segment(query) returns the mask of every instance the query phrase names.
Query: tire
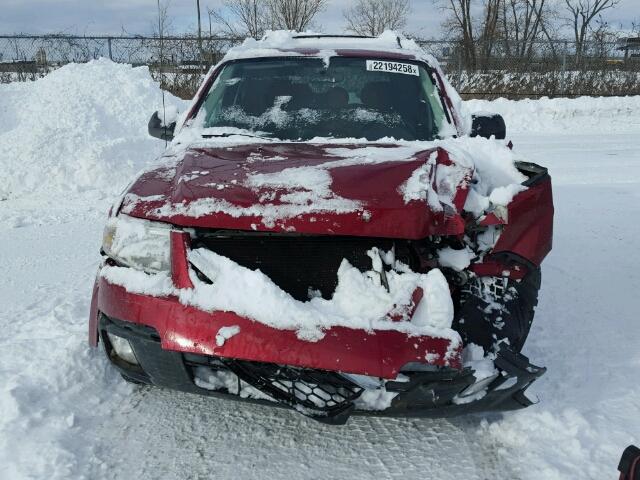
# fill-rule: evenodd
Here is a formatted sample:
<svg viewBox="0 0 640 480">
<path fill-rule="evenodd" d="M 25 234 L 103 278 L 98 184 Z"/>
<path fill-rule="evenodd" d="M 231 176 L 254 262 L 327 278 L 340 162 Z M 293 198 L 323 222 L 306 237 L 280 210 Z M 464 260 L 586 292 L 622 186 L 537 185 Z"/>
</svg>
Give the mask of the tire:
<svg viewBox="0 0 640 480">
<path fill-rule="evenodd" d="M 541 268 L 535 268 L 519 281 L 501 277 L 475 277 L 463 289 L 460 295 L 460 301 L 454 319 L 453 326 L 461 335 L 464 344 L 473 343 L 481 346 L 487 351 L 496 351 L 500 343 L 508 343 L 513 351 L 520 352 L 523 347 L 529 333 L 538 301 L 538 294 L 541 283 Z"/>
</svg>

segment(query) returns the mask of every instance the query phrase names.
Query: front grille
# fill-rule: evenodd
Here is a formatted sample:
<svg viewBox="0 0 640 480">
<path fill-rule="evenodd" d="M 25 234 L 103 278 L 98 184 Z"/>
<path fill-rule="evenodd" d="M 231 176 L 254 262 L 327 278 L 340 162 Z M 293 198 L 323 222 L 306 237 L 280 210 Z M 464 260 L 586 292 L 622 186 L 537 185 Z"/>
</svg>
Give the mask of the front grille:
<svg viewBox="0 0 640 480">
<path fill-rule="evenodd" d="M 354 401 L 363 393 L 363 388 L 357 385 L 347 378 L 335 372 L 259 362 L 217 357 L 212 357 L 190 354 L 184 354 L 185 364 L 192 369 L 205 367 L 218 371 L 227 370 L 233 373 L 241 380 L 274 400 L 317 420 L 327 423 L 344 423 L 354 407 Z"/>
<path fill-rule="evenodd" d="M 385 252 L 395 248 L 396 258 L 414 268 L 416 259 L 409 241 L 362 237 L 312 236 L 220 231 L 208 233 L 198 232 L 192 248 L 204 247 L 245 267 L 253 270 L 258 269 L 272 280 L 275 284 L 298 300 L 305 301 L 309 299 L 310 292 L 317 291 L 325 298 L 330 299 L 337 285 L 337 271 L 343 259 L 347 259 L 353 266 L 363 271 L 371 269 L 371 261 L 366 252 L 374 246 Z"/>
<path fill-rule="evenodd" d="M 353 401 L 359 397 L 363 389 L 338 373 L 319 370 L 299 368 L 274 364 L 231 359 L 222 359 L 226 366 L 240 378 L 247 383 L 278 401 L 296 409 L 309 416 L 320 419 L 325 418 L 334 418 L 353 408 Z"/>
</svg>

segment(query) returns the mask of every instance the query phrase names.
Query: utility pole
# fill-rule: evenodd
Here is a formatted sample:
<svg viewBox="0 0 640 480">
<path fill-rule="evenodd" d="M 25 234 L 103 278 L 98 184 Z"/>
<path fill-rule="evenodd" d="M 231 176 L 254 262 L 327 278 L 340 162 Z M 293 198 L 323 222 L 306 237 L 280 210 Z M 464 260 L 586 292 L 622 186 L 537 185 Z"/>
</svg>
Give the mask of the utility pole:
<svg viewBox="0 0 640 480">
<path fill-rule="evenodd" d="M 203 52 L 202 42 L 201 27 L 201 19 L 200 4 L 200 0 L 196 0 L 197 8 L 198 33 L 198 44 L 199 48 L 200 60 L 201 70 L 202 70 L 204 57 Z"/>
</svg>

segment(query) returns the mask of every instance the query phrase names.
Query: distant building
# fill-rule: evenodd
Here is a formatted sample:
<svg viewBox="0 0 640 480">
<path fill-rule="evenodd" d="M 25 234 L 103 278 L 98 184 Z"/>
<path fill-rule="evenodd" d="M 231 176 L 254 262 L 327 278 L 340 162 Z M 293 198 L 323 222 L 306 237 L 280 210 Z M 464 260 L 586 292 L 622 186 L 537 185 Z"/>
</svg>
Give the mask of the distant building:
<svg viewBox="0 0 640 480">
<path fill-rule="evenodd" d="M 625 55 L 625 60 L 632 58 L 640 58 L 640 37 L 628 37 L 618 41 L 618 45 L 617 50 L 624 51 Z"/>
</svg>

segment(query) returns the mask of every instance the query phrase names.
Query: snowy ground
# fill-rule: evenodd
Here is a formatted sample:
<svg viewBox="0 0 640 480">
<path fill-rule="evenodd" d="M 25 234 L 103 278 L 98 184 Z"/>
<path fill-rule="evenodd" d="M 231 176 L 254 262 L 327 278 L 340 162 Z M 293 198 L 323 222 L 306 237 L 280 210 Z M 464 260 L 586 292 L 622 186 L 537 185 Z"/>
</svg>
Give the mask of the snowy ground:
<svg viewBox="0 0 640 480">
<path fill-rule="evenodd" d="M 535 102 L 494 106 L 517 126 L 511 135 L 518 150 L 533 161 L 549 166 L 554 181 L 556 210 L 554 249 L 543 266 L 543 287 L 534 326 L 525 352 L 534 362 L 549 367 L 548 373 L 532 388 L 542 402 L 526 410 L 507 414 L 438 420 L 352 418 L 346 427 L 326 427 L 291 412 L 210 399 L 157 389 L 130 387 L 109 367 L 101 351 L 90 350 L 86 342 L 87 314 L 105 213 L 113 194 L 123 187 L 132 172 L 162 147 L 143 138 L 147 113 L 141 105 L 120 130 L 108 124 L 115 141 L 71 159 L 65 171 L 65 156 L 88 137 L 70 135 L 78 125 L 55 97 L 56 77 L 37 91 L 9 85 L 0 87 L 0 163 L 5 191 L 0 188 L 0 448 L 1 478 L 334 478 L 535 479 L 614 478 L 618 459 L 625 445 L 640 442 L 640 325 L 638 321 L 640 200 L 640 117 L 625 100 L 613 99 L 573 118 L 547 117 L 560 125 L 555 133 L 548 123 L 516 121 L 518 115 L 545 119 L 553 104 L 536 111 Z M 113 74 L 106 71 L 81 95 L 94 95 L 92 101 L 76 102 L 74 108 L 94 113 L 104 125 L 112 117 L 100 98 Z M 144 79 L 123 72 L 119 91 L 124 98 L 141 95 L 135 86 Z M 39 126 L 37 120 L 55 123 L 65 134 L 63 140 Z M 106 163 L 103 169 L 79 168 L 83 160 Z M 30 123 L 19 117 L 24 100 Z M 135 160 L 122 158 L 128 148 L 138 156 Z M 122 161 L 123 178 L 117 178 L 117 161 Z M 22 182 L 4 179 L 18 172 Z M 73 178 L 83 186 L 75 189 L 68 179 Z M 491 110 L 491 102 L 473 106 Z M 144 100 L 151 103 L 157 100 L 151 93 Z M 14 124 L 23 126 L 18 132 L 10 130 Z M 616 124 L 607 121 L 616 111 Z M 39 164 L 37 152 L 46 158 Z"/>
</svg>

